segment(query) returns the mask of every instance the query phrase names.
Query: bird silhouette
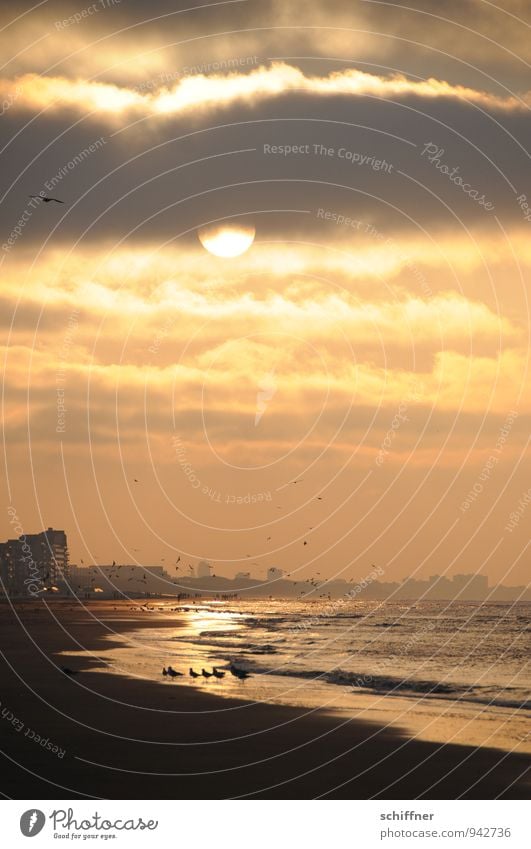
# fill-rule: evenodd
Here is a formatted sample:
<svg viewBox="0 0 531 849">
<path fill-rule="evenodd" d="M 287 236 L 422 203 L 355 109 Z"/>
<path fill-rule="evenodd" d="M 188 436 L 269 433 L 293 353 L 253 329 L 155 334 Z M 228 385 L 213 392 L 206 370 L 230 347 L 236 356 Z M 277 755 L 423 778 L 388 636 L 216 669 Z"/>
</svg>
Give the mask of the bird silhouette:
<svg viewBox="0 0 531 849">
<path fill-rule="evenodd" d="M 202 669 L 202 673 L 201 673 L 203 677 L 208 678 L 212 677 L 213 673 L 207 672 L 203 667 Z"/>
<path fill-rule="evenodd" d="M 233 676 L 241 680 L 244 680 L 250 676 L 248 672 L 237 667 L 233 664 L 229 665 L 229 670 Z"/>
<path fill-rule="evenodd" d="M 63 201 L 52 197 L 48 197 L 41 195 L 29 195 L 30 198 L 41 200 L 45 203 L 51 202 L 55 202 L 63 204 L 65 202 Z"/>
<path fill-rule="evenodd" d="M 191 668 L 190 667 L 189 672 L 190 677 L 195 678 L 200 677 L 200 674 L 196 672 Z"/>
<path fill-rule="evenodd" d="M 178 677 L 182 677 L 184 673 L 180 673 L 172 668 L 174 667 L 168 666 L 167 671 L 167 675 L 168 675 L 173 678 Z"/>
<path fill-rule="evenodd" d="M 220 671 L 215 667 L 213 667 L 213 669 L 212 673 L 214 676 L 215 677 L 219 679 L 223 678 L 225 676 L 225 672 Z"/>
</svg>

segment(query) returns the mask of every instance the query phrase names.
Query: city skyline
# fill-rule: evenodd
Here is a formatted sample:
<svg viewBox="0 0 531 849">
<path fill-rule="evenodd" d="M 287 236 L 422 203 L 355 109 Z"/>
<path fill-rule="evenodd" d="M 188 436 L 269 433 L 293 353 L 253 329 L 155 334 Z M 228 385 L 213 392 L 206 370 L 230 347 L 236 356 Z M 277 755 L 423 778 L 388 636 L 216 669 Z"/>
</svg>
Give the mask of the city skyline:
<svg viewBox="0 0 531 849">
<path fill-rule="evenodd" d="M 173 565 L 116 563 L 80 565 L 70 562 L 66 532 L 49 527 L 46 531 L 21 536 L 0 543 L 0 595 L 11 599 L 38 598 L 51 591 L 59 598 L 72 596 L 87 599 L 165 596 L 212 595 L 222 598 L 248 597 L 293 598 L 303 601 L 315 601 L 332 597 L 347 600 L 377 599 L 388 601 L 404 599 L 498 601 L 520 601 L 531 600 L 530 586 L 489 585 L 488 576 L 476 573 L 455 573 L 451 575 L 430 575 L 428 579 L 405 578 L 400 581 L 386 580 L 386 568 L 372 564 L 368 574 L 350 577 L 322 578 L 320 571 L 306 579 L 298 570 L 291 571 L 275 566 L 264 567 L 262 578 L 251 569 L 231 575 L 222 574 L 218 567 L 206 560 L 186 564 L 180 555 Z"/>
</svg>

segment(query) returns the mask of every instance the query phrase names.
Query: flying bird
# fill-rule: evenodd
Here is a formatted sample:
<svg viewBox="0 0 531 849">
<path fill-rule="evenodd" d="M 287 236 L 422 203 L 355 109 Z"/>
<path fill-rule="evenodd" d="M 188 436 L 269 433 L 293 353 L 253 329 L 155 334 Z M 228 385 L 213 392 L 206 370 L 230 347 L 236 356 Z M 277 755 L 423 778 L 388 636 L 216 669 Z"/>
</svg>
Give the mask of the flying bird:
<svg viewBox="0 0 531 849">
<path fill-rule="evenodd" d="M 65 202 L 63 201 L 53 197 L 48 197 L 41 195 L 29 195 L 30 198 L 41 200 L 45 203 L 51 202 L 55 202 L 63 204 Z"/>
</svg>

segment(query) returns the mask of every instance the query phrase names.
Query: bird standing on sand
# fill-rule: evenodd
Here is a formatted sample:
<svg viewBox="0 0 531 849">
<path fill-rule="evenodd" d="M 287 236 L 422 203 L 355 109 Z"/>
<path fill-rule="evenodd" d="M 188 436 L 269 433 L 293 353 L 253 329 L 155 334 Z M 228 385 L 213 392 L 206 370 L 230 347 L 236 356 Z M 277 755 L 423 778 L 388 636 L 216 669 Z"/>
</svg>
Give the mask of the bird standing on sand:
<svg viewBox="0 0 531 849">
<path fill-rule="evenodd" d="M 212 677 L 213 673 L 207 672 L 203 667 L 202 669 L 202 673 L 201 673 L 203 677 L 208 678 Z"/>
<path fill-rule="evenodd" d="M 168 672 L 166 668 L 164 667 L 162 671 L 162 675 L 165 676 L 169 675 L 168 674 Z"/>
<path fill-rule="evenodd" d="M 195 678 L 200 677 L 199 673 L 197 673 L 191 668 L 190 667 L 189 672 L 190 677 Z"/>
<path fill-rule="evenodd" d="M 244 680 L 249 677 L 249 673 L 247 671 L 240 669 L 233 664 L 229 665 L 229 670 L 233 676 L 241 680 Z"/>
<path fill-rule="evenodd" d="M 213 667 L 213 671 L 212 674 L 218 679 L 220 679 L 224 677 L 225 676 L 225 672 L 220 671 L 215 667 Z"/>
<path fill-rule="evenodd" d="M 182 677 L 183 673 L 181 673 L 173 669 L 172 666 L 168 666 L 167 673 L 169 676 L 173 678 L 178 677 Z"/>
</svg>

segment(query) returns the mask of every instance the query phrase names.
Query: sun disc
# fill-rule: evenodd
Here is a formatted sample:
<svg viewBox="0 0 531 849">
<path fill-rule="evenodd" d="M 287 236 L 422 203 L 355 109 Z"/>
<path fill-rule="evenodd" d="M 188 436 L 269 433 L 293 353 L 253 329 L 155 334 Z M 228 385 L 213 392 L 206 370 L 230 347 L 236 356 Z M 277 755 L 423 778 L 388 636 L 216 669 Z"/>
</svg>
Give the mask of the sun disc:
<svg viewBox="0 0 531 849">
<path fill-rule="evenodd" d="M 255 237 L 255 227 L 251 225 L 240 225 L 223 224 L 219 225 L 211 225 L 201 228 L 198 232 L 198 237 L 204 248 L 212 254 L 219 257 L 228 258 L 239 256 L 249 249 L 253 242 Z"/>
</svg>

